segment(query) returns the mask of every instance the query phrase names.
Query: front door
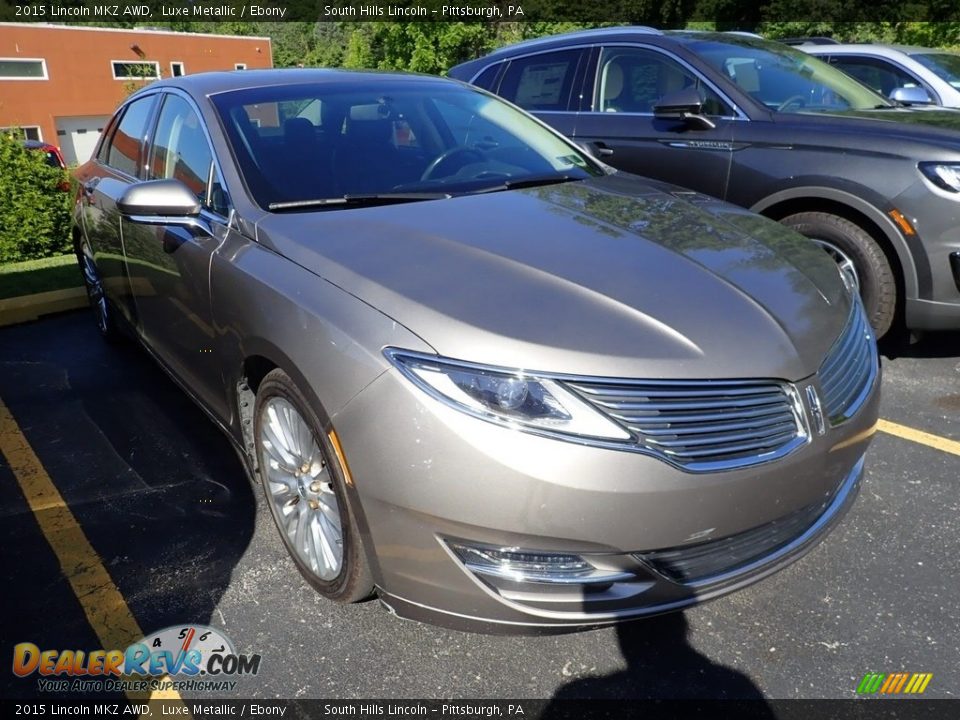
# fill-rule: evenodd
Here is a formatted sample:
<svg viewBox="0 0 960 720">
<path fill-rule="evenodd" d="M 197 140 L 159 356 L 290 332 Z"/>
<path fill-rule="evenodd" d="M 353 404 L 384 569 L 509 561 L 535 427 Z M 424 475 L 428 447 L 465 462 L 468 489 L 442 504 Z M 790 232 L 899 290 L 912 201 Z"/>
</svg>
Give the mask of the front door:
<svg viewBox="0 0 960 720">
<path fill-rule="evenodd" d="M 724 197 L 733 148 L 735 111 L 697 75 L 673 58 L 656 49 L 633 46 L 609 46 L 602 48 L 592 90 L 592 106 L 590 111 L 581 113 L 576 123 L 576 140 L 596 145 L 605 162 L 621 170 L 658 179 L 720 198 Z M 714 129 L 703 129 L 685 121 L 654 118 L 654 107 L 661 98 L 687 87 L 698 87 L 704 100 L 704 112 L 715 125 Z"/>
<path fill-rule="evenodd" d="M 159 113 L 147 171 L 148 179 L 177 179 L 189 188 L 202 203 L 201 220 L 206 226 L 205 230 L 181 227 L 138 224 L 124 217 L 122 224 L 125 257 L 144 340 L 163 362 L 190 386 L 210 408 L 223 416 L 226 402 L 223 392 L 210 304 L 209 271 L 211 256 L 227 234 L 227 206 L 211 149 L 198 114 L 186 99 L 176 94 L 166 94 Z"/>
</svg>

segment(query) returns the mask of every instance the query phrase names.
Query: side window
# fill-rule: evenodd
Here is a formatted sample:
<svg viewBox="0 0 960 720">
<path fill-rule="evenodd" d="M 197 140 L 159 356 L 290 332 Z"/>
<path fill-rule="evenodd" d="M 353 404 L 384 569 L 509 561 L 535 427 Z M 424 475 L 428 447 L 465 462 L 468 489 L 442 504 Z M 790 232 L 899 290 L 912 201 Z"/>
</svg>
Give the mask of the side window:
<svg viewBox="0 0 960 720">
<path fill-rule="evenodd" d="M 109 167 L 138 178 L 143 141 L 147 131 L 147 125 L 154 102 L 154 96 L 137 100 L 128 105 L 109 143 L 104 145 L 106 149 L 106 163 Z"/>
<path fill-rule="evenodd" d="M 544 53 L 512 60 L 501 81 L 498 93 L 508 100 L 525 109 L 535 111 L 568 111 L 578 64 L 584 56 L 584 50 L 566 50 L 550 53 Z"/>
<path fill-rule="evenodd" d="M 673 60 L 659 53 L 641 48 L 619 47 L 607 47 L 602 50 L 599 64 L 598 79 L 594 108 L 602 112 L 652 113 L 655 104 L 664 96 L 688 87 L 698 87 L 704 99 L 704 114 L 716 116 L 730 116 L 735 113 L 720 97 L 691 72 Z"/>
<path fill-rule="evenodd" d="M 879 59 L 857 56 L 833 56 L 830 63 L 887 98 L 897 87 L 923 87 L 916 78 L 893 64 Z"/>
<path fill-rule="evenodd" d="M 502 63 L 497 63 L 488 67 L 479 74 L 472 84 L 486 90 L 492 90 L 498 74 L 502 66 Z"/>
<path fill-rule="evenodd" d="M 208 209 L 224 214 L 227 202 L 220 179 L 216 174 L 212 153 L 199 117 L 190 105 L 182 97 L 168 93 L 163 103 L 157 125 L 149 171 L 150 179 L 177 179 L 187 186 Z"/>
<path fill-rule="evenodd" d="M 117 118 L 115 115 L 108 123 L 103 133 L 103 139 L 100 144 L 96 157 L 96 160 L 102 164 L 106 165 L 114 131 L 117 123 Z"/>
</svg>

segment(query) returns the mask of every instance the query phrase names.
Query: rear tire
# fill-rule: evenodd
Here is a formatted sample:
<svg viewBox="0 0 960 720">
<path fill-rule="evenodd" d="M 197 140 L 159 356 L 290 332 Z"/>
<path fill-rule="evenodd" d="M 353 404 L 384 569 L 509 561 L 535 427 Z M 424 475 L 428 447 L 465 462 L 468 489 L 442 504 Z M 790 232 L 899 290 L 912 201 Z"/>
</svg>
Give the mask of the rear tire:
<svg viewBox="0 0 960 720">
<path fill-rule="evenodd" d="M 356 602 L 367 598 L 373 592 L 373 582 L 359 530 L 347 496 L 343 470 L 318 418 L 303 395 L 285 372 L 275 369 L 264 377 L 257 390 L 254 408 L 254 443 L 257 471 L 272 515 L 285 545 L 301 574 L 323 596 L 342 603 Z"/>
<path fill-rule="evenodd" d="M 897 284 L 895 274 L 885 253 L 873 237 L 857 224 L 836 215 L 822 212 L 805 212 L 784 217 L 780 222 L 809 238 L 831 244 L 853 261 L 859 281 L 860 294 L 867 315 L 878 339 L 890 330 L 895 318 L 897 306 Z"/>
<path fill-rule="evenodd" d="M 106 297 L 101 278 L 91 249 L 88 243 L 82 239 L 76 239 L 75 244 L 75 253 L 90 306 L 97 327 L 102 338 L 111 343 L 118 339 L 119 333 L 108 301 Z"/>
</svg>

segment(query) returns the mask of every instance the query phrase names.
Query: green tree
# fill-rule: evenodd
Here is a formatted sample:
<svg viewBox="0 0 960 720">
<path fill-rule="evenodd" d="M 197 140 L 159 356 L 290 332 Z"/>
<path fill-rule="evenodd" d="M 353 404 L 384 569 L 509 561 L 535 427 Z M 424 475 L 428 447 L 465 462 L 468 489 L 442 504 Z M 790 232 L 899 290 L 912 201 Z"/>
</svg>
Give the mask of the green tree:
<svg viewBox="0 0 960 720">
<path fill-rule="evenodd" d="M 20 140 L 3 132 L 0 136 L 0 263 L 40 258 L 64 253 L 70 250 L 70 220 L 71 194 L 62 190 L 69 177 L 66 172 L 46 164 L 45 153 L 26 149 Z"/>
</svg>

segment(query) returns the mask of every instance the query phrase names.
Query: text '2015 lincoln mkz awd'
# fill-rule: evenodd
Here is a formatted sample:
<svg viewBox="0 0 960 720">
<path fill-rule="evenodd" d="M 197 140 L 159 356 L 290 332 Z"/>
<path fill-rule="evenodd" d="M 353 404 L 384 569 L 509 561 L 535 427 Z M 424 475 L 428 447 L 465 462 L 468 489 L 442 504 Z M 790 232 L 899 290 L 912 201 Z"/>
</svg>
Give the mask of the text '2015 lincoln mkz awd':
<svg viewBox="0 0 960 720">
<path fill-rule="evenodd" d="M 877 416 L 879 365 L 875 342 L 854 288 L 825 253 L 774 222 L 709 197 L 610 169 L 531 116 L 487 93 L 445 79 L 397 74 L 294 70 L 204 74 L 155 82 L 126 101 L 108 126 L 92 160 L 80 168 L 74 242 L 100 332 L 131 331 L 235 443 L 262 488 L 283 540 L 299 570 L 322 595 L 350 602 L 376 594 L 400 616 L 485 631 L 557 630 L 600 625 L 680 608 L 736 589 L 778 570 L 816 544 L 854 501 Z"/>
</svg>

